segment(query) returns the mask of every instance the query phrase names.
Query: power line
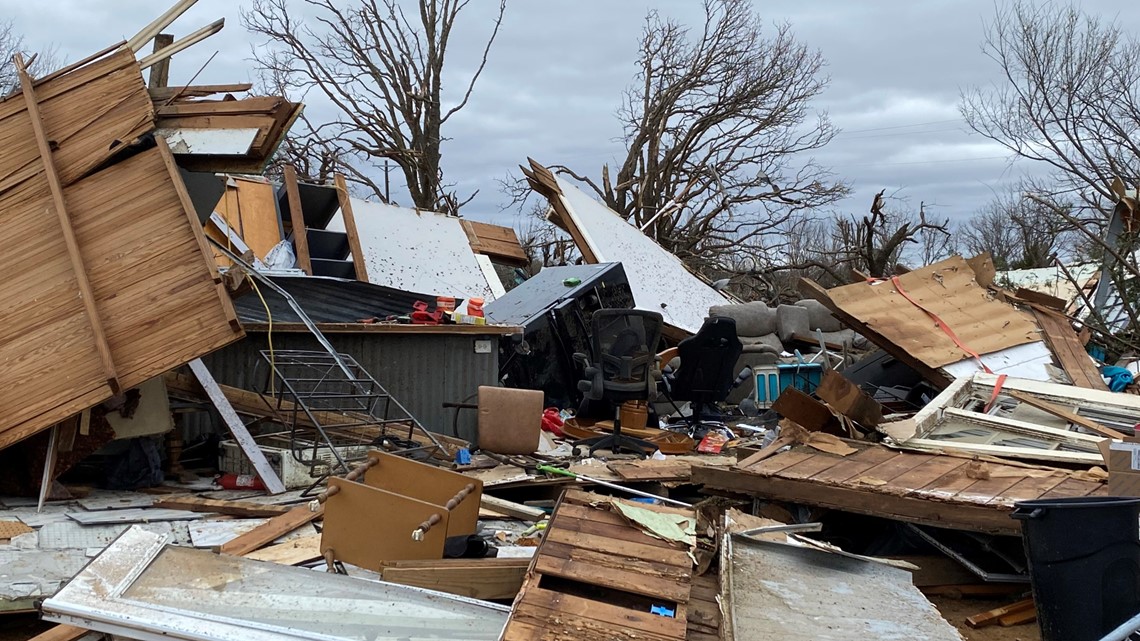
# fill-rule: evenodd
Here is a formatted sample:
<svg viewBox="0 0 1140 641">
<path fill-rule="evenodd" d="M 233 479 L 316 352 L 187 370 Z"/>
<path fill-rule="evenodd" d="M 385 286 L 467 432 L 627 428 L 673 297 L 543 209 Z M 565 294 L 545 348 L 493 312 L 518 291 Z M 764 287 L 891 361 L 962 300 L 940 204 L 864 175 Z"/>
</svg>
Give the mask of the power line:
<svg viewBox="0 0 1140 641">
<path fill-rule="evenodd" d="M 954 122 L 961 122 L 962 118 L 955 118 L 953 119 L 916 123 L 905 125 L 901 125 L 886 127 L 852 130 L 840 130 L 839 135 L 846 134 L 867 132 L 882 131 L 907 128 L 939 124 L 944 124 Z"/>
<path fill-rule="evenodd" d="M 992 156 L 990 157 L 975 157 L 952 159 L 921 161 L 892 162 L 882 163 L 872 163 L 860 164 L 864 167 L 877 166 L 890 166 L 909 165 L 928 164 L 949 163 L 999 159 L 1007 159 L 1009 156 Z"/>
</svg>

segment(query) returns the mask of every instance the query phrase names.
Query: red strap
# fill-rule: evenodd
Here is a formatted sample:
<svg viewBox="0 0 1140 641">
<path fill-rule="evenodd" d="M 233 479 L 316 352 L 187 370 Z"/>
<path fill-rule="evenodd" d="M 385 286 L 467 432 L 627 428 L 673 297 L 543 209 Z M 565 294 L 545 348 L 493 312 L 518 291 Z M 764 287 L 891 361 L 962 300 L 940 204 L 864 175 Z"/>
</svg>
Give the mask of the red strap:
<svg viewBox="0 0 1140 641">
<path fill-rule="evenodd" d="M 984 372 L 992 374 L 993 372 L 983 363 L 979 354 L 964 344 L 956 335 L 951 328 L 942 321 L 937 315 L 923 307 L 906 293 L 902 286 L 898 276 L 892 276 L 890 280 L 897 290 L 904 298 L 924 312 L 935 321 L 936 325 L 961 349 L 975 359 Z"/>
<path fill-rule="evenodd" d="M 999 395 L 999 394 L 1008 375 L 1002 374 L 997 377 L 993 392 L 989 400 L 985 406 L 983 412 L 988 413 Z"/>
</svg>

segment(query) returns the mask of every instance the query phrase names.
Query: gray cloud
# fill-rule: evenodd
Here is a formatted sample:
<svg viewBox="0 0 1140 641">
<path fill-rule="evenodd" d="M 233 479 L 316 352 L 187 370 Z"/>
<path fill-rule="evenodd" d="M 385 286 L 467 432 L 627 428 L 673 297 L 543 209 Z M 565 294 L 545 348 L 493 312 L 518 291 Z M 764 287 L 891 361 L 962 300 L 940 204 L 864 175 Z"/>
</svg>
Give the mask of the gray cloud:
<svg viewBox="0 0 1140 641">
<path fill-rule="evenodd" d="M 766 20 L 791 23 L 798 38 L 823 52 L 832 84 L 814 105 L 844 131 L 814 157 L 853 184 L 853 195 L 838 206 L 839 211 L 865 212 L 873 194 L 883 188 L 909 198 L 915 208 L 920 200 L 938 204 L 937 215 L 967 217 L 1004 184 L 1041 169 L 1022 162 L 1010 164 L 1001 148 L 967 131 L 956 110 L 960 88 L 999 82 L 996 66 L 980 52 L 983 24 L 995 11 L 990 0 L 856 3 L 839 0 L 770 0 L 756 3 Z M 620 127 L 613 114 L 633 73 L 636 48 L 646 11 L 651 9 L 696 27 L 701 14 L 698 0 L 512 0 L 489 64 L 467 108 L 448 124 L 444 168 L 461 193 L 481 192 L 465 212 L 473 217 L 509 224 L 515 219 L 495 181 L 531 156 L 545 163 L 563 163 L 595 175 L 620 155 Z M 57 0 L 49 4 L 0 0 L 0 7 L 35 48 L 54 44 L 66 59 L 75 60 L 133 33 L 169 4 L 150 0 Z M 172 82 L 185 82 L 218 52 L 196 81 L 203 84 L 252 80 L 255 54 L 239 20 L 240 1 L 202 0 L 173 26 L 179 36 L 222 16 L 228 23 L 223 33 L 174 58 Z M 444 89 L 452 98 L 474 65 L 496 3 L 476 0 L 453 37 Z M 1140 28 L 1140 6 L 1103 0 L 1085 8 L 1113 16 L 1134 33 Z M 312 99 L 309 113 L 319 115 L 322 105 Z"/>
</svg>

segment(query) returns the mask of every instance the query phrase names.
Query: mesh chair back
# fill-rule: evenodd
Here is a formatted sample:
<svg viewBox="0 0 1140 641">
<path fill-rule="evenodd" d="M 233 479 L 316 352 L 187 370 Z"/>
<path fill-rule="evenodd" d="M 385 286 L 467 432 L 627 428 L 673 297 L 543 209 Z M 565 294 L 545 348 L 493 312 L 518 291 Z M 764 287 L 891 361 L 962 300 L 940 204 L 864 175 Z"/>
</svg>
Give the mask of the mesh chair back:
<svg viewBox="0 0 1140 641">
<path fill-rule="evenodd" d="M 626 309 L 603 309 L 595 312 L 592 319 L 593 341 L 593 360 L 602 372 L 603 394 L 609 400 L 643 400 L 649 398 L 649 391 L 655 387 L 657 365 L 656 352 L 663 324 L 662 316 L 654 312 Z"/>
</svg>

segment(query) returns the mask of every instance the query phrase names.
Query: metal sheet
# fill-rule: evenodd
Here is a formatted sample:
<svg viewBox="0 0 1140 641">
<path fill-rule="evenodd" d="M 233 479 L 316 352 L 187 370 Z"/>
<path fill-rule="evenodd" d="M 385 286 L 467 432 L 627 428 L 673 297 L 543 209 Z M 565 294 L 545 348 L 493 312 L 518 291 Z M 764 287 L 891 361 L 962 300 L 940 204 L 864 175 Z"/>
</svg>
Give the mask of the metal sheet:
<svg viewBox="0 0 1140 641">
<path fill-rule="evenodd" d="M 305 277 L 271 276 L 270 280 L 293 296 L 305 312 L 315 323 L 349 323 L 368 318 L 411 314 L 415 301 L 435 302 L 435 296 L 363 283 L 358 281 L 323 277 Z M 235 300 L 235 308 L 241 321 L 248 323 L 264 323 L 268 320 L 265 308 L 267 304 L 274 322 L 302 322 L 283 296 L 262 285 L 261 292 L 265 302 L 253 291 Z"/>
<path fill-rule="evenodd" d="M 475 335 L 351 333 L 330 333 L 325 336 L 339 352 L 349 354 L 392 394 L 427 430 L 454 436 L 455 410 L 442 407 L 443 402 L 455 402 L 474 397 L 479 385 L 498 385 L 498 353 L 478 353 L 475 348 L 476 341 L 489 339 L 498 342 L 498 335 Z M 249 332 L 246 338 L 203 359 L 219 383 L 251 390 L 261 389 L 262 381 L 253 380 L 256 364 L 261 360 L 260 351 L 269 348 L 265 333 Z M 316 350 L 321 348 L 312 336 L 305 333 L 273 332 L 273 347 L 277 350 Z M 464 411 L 459 414 L 458 436 L 472 441 L 475 436 L 476 412 Z"/>
<path fill-rule="evenodd" d="M 731 558 L 729 584 L 731 593 L 724 597 L 730 608 L 732 638 L 741 641 L 900 641 L 918 639 L 930 641 L 961 641 L 962 637 L 912 584 L 910 572 L 883 564 L 851 558 L 815 549 L 732 536 L 726 538 Z"/>
<path fill-rule="evenodd" d="M 132 527 L 62 590 L 43 604 L 43 618 L 136 639 L 181 639 L 199 641 L 243 641 L 447 639 L 458 641 L 496 640 L 505 622 L 509 608 L 431 591 L 318 572 L 191 549 L 165 546 L 165 538 Z"/>
</svg>

